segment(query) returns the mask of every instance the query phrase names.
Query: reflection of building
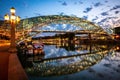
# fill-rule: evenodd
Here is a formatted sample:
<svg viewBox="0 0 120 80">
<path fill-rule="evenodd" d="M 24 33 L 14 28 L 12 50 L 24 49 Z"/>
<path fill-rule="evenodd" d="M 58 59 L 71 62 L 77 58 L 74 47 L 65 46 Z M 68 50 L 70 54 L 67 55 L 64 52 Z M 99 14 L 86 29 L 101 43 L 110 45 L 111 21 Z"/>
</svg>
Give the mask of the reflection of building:
<svg viewBox="0 0 120 80">
<path fill-rule="evenodd" d="M 115 35 L 114 36 L 115 39 L 120 40 L 120 27 L 115 27 L 117 28 L 114 28 Z"/>
<path fill-rule="evenodd" d="M 115 34 L 120 34 L 120 27 L 116 27 L 115 29 L 114 27 Z"/>
</svg>

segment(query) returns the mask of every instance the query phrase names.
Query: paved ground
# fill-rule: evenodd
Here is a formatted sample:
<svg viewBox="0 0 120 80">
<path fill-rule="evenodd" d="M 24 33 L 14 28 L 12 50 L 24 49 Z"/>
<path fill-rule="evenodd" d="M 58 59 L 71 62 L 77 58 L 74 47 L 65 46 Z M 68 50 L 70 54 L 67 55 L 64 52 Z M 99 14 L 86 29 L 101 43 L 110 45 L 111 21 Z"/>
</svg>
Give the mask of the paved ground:
<svg viewBox="0 0 120 80">
<path fill-rule="evenodd" d="M 8 62 L 9 58 L 9 53 L 4 52 L 0 52 L 0 80 L 7 80 L 8 78 L 8 68 L 9 60 Z"/>
<path fill-rule="evenodd" d="M 0 80 L 8 80 L 8 69 L 9 59 L 9 55 L 11 55 L 7 52 L 6 51 L 8 48 L 7 44 L 6 46 L 0 45 Z"/>
<path fill-rule="evenodd" d="M 14 52 L 13 54 L 8 52 L 9 44 L 1 43 L 0 44 L 0 80 L 28 80 L 28 78 L 25 72 L 24 71 L 24 70 L 21 65 L 16 54 Z"/>
</svg>

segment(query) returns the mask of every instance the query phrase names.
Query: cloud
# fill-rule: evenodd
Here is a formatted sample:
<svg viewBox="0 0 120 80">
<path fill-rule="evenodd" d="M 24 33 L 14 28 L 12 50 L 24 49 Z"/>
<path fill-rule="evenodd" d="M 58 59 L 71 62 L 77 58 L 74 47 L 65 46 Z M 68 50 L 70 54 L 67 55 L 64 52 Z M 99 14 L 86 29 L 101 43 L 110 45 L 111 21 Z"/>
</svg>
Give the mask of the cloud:
<svg viewBox="0 0 120 80">
<path fill-rule="evenodd" d="M 116 6 L 109 10 L 115 10 L 119 8 L 120 8 L 120 5 L 116 5 Z"/>
<path fill-rule="evenodd" d="M 79 1 L 79 4 L 83 4 L 83 2 Z"/>
<path fill-rule="evenodd" d="M 105 12 L 101 13 L 102 16 L 104 16 L 108 15 L 108 12 Z"/>
<path fill-rule="evenodd" d="M 99 22 L 97 23 L 102 23 L 108 21 L 106 20 L 115 19 L 117 17 L 108 17 L 103 19 Z"/>
<path fill-rule="evenodd" d="M 65 15 L 65 13 L 63 12 L 61 12 L 57 14 L 61 15 Z"/>
<path fill-rule="evenodd" d="M 120 11 L 115 11 L 115 14 L 118 14 Z"/>
<path fill-rule="evenodd" d="M 107 19 L 106 17 L 105 19 L 103 19 L 99 22 L 98 23 L 98 24 L 101 23 L 105 22 Z"/>
<path fill-rule="evenodd" d="M 107 28 L 120 26 L 119 22 L 120 24 L 120 20 L 119 17 L 107 17 L 103 19 L 96 24 L 98 24 L 104 28 Z M 110 31 L 109 33 L 111 33 Z"/>
<path fill-rule="evenodd" d="M 67 3 L 65 1 L 61 4 L 64 6 L 67 6 Z"/>
<path fill-rule="evenodd" d="M 57 1 L 60 3 L 62 3 L 62 1 Z"/>
<path fill-rule="evenodd" d="M 77 1 L 79 2 L 74 2 L 75 6 L 77 4 L 83 4 L 83 2 L 81 1 Z"/>
<path fill-rule="evenodd" d="M 73 14 L 70 15 L 73 17 L 77 17 L 77 15 Z"/>
<path fill-rule="evenodd" d="M 92 19 L 93 22 L 98 19 L 97 15 L 96 17 Z"/>
<path fill-rule="evenodd" d="M 109 2 L 106 0 L 105 3 Z"/>
<path fill-rule="evenodd" d="M 86 20 L 88 19 L 88 15 L 84 16 L 82 18 Z"/>
<path fill-rule="evenodd" d="M 78 2 L 74 2 L 75 6 L 77 3 Z"/>
<path fill-rule="evenodd" d="M 102 5 L 99 1 L 98 3 L 95 3 L 94 6 L 97 7 L 101 6 Z"/>
<path fill-rule="evenodd" d="M 67 2 L 63 1 L 57 1 L 60 3 L 64 6 L 67 6 Z"/>
<path fill-rule="evenodd" d="M 87 13 L 92 10 L 92 7 L 89 7 L 85 9 L 86 10 L 82 12 Z"/>
</svg>

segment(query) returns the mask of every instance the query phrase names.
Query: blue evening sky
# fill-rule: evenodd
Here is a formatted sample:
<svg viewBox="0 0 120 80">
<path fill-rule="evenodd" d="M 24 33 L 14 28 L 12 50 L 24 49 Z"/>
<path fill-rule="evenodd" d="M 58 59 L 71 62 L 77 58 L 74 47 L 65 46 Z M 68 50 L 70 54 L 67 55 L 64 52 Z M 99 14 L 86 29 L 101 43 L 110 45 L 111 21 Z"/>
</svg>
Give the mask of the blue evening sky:
<svg viewBox="0 0 120 80">
<path fill-rule="evenodd" d="M 1 20 L 5 19 L 3 18 L 6 13 L 10 13 L 9 10 L 12 6 L 16 8 L 16 15 L 19 15 L 22 19 L 32 17 L 44 15 L 66 15 L 75 16 L 89 20 L 97 23 L 102 21 L 103 23 L 106 19 L 107 18 L 113 18 L 111 19 L 115 18 L 120 19 L 120 0 L 0 0 L 0 20 L 3 19 Z"/>
</svg>

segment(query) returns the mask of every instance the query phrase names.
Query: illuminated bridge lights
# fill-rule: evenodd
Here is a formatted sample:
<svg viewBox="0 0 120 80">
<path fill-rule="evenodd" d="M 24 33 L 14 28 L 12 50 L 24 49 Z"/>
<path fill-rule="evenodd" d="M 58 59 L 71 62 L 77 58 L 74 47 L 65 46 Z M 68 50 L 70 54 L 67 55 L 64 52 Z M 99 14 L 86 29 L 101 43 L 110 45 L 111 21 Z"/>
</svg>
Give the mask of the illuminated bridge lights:
<svg viewBox="0 0 120 80">
<path fill-rule="evenodd" d="M 54 15 L 52 16 L 41 16 L 37 17 L 29 18 L 22 20 L 21 19 L 21 24 L 20 25 L 25 29 L 23 30 L 28 29 L 33 29 L 30 31 L 34 31 L 37 30 L 41 27 L 45 27 L 46 25 L 53 24 L 53 23 L 56 24 L 69 24 L 83 28 L 84 31 L 88 31 L 88 33 L 90 33 L 94 32 L 96 35 L 100 33 L 100 34 L 104 33 L 108 35 L 108 36 L 105 36 L 108 37 L 109 36 L 110 37 L 111 37 L 104 29 L 99 26 L 98 26 L 95 24 L 91 22 L 80 18 L 68 16 L 64 16 Z M 27 33 L 28 34 L 31 32 Z"/>
</svg>

